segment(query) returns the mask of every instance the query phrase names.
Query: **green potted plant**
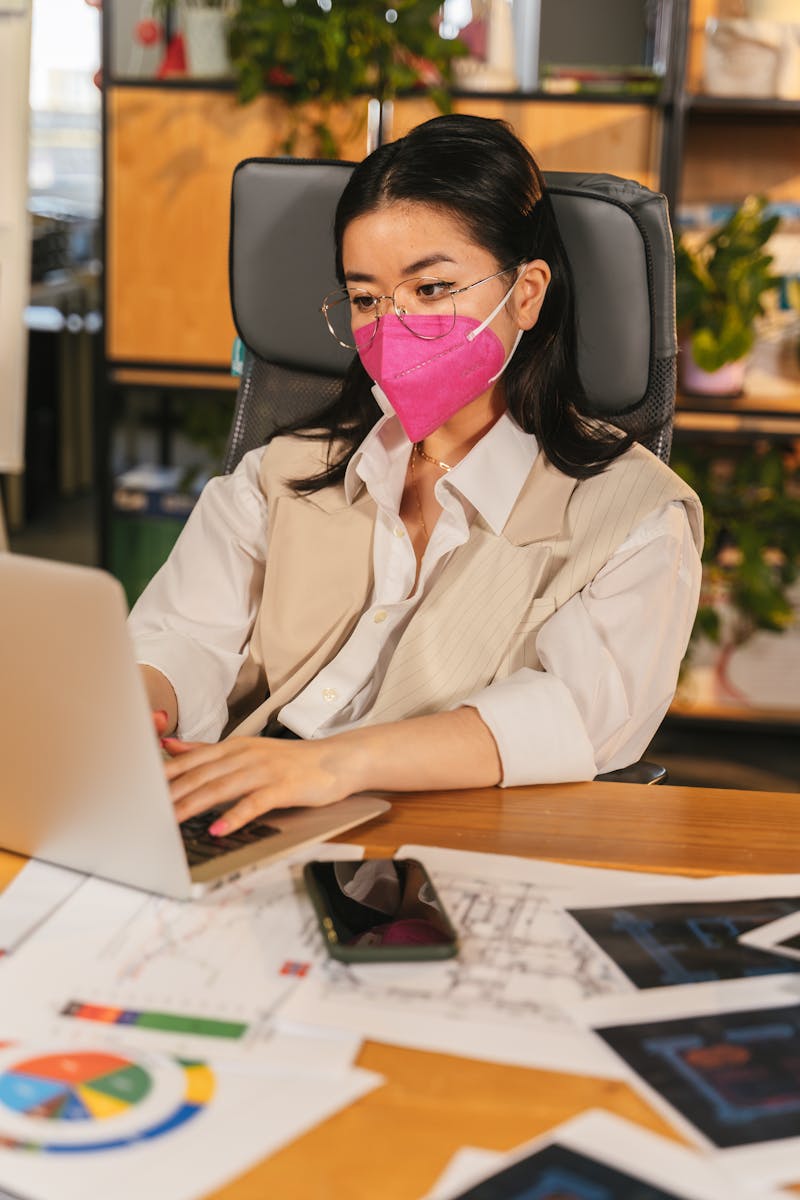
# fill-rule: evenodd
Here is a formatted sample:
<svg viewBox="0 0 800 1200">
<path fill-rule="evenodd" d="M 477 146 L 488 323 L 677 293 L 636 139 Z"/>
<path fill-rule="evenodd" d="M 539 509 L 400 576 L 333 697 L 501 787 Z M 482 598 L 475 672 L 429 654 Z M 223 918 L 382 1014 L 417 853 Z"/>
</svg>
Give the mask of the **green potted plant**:
<svg viewBox="0 0 800 1200">
<path fill-rule="evenodd" d="M 678 328 L 681 341 L 681 381 L 683 390 L 692 393 L 734 396 L 742 392 L 746 358 L 755 342 L 757 318 L 764 313 L 763 300 L 765 295 L 779 286 L 780 279 L 770 271 L 773 260 L 764 247 L 778 225 L 779 216 L 765 216 L 766 198 L 749 195 L 731 217 L 700 242 L 684 233 L 676 241 L 676 291 Z"/>
<path fill-rule="evenodd" d="M 741 703 L 744 699 L 728 676 L 731 657 L 759 630 L 781 633 L 799 619 L 792 601 L 792 588 L 800 576 L 800 445 L 760 442 L 714 452 L 707 447 L 676 447 L 670 464 L 697 492 L 703 502 L 706 532 L 703 554 L 703 586 L 687 662 L 691 665 L 692 653 L 704 639 L 716 646 L 713 671 L 714 689 L 717 700 Z"/>
<path fill-rule="evenodd" d="M 461 43 L 439 37 L 439 0 L 240 0 L 231 20 L 230 45 L 239 98 L 245 104 L 265 92 L 279 93 L 291 108 L 293 121 L 284 149 L 291 154 L 303 126 L 313 133 L 320 156 L 336 157 L 338 148 L 328 119 L 332 105 L 362 95 L 384 100 L 406 91 L 423 87 L 443 112 L 450 106 L 447 87 L 452 59 L 466 50 Z"/>
</svg>

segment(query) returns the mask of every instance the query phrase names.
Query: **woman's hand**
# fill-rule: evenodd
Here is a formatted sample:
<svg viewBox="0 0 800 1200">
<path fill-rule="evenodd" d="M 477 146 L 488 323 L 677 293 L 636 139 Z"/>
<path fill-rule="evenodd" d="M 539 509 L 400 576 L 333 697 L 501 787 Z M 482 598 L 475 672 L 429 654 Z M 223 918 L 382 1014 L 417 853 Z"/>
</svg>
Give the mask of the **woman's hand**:
<svg viewBox="0 0 800 1200">
<path fill-rule="evenodd" d="M 452 711 L 360 728 L 325 738 L 304 741 L 276 738 L 231 737 L 217 744 L 186 743 L 171 737 L 161 741 L 171 758 L 165 767 L 179 823 L 218 804 L 235 801 L 234 806 L 209 828 L 214 836 L 229 834 L 270 809 L 301 806 L 324 806 L 357 792 L 373 790 L 409 791 L 493 786 L 501 780 L 501 764 L 493 736 L 474 707 L 463 707 Z"/>
<path fill-rule="evenodd" d="M 162 744 L 172 758 L 165 766 L 177 818 L 181 822 L 214 806 L 232 801 L 238 802 L 208 829 L 213 836 L 222 836 L 233 832 L 269 809 L 303 806 L 323 806 L 350 795 L 354 787 L 342 765 L 342 756 L 336 752 L 336 739 L 303 742 L 276 738 L 244 737 L 229 739 L 216 744 L 182 742 L 174 738 L 164 738 Z"/>
</svg>

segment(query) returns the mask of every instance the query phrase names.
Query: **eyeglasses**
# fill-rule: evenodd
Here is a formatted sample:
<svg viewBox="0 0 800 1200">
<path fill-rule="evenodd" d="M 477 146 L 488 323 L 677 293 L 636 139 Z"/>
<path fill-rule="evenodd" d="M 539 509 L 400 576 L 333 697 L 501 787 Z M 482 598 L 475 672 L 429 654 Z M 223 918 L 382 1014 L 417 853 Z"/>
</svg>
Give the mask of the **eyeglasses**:
<svg viewBox="0 0 800 1200">
<path fill-rule="evenodd" d="M 434 277 L 417 277 L 400 282 L 390 295 L 374 295 L 359 287 L 344 287 L 328 294 L 324 299 L 320 309 L 332 337 L 344 348 L 357 349 L 354 331 L 364 329 L 368 331 L 367 339 L 360 338 L 361 346 L 370 345 L 376 334 L 383 301 L 390 301 L 394 313 L 413 335 L 424 340 L 436 340 L 445 336 L 454 328 L 456 317 L 455 297 L 484 283 L 515 270 L 521 264 L 517 263 L 464 287 L 454 288 L 450 283 Z M 437 316 L 439 320 L 433 326 L 426 322 L 424 333 L 419 331 L 409 319 L 419 315 Z"/>
</svg>

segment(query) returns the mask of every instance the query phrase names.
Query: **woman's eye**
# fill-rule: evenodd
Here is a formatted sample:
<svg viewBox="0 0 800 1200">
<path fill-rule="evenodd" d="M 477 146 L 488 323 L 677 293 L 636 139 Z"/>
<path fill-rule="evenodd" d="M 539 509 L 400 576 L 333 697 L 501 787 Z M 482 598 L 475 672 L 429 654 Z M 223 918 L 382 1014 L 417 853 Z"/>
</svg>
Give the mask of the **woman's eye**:
<svg viewBox="0 0 800 1200">
<path fill-rule="evenodd" d="M 417 285 L 416 293 L 418 298 L 424 301 L 430 301 L 440 299 L 448 294 L 452 288 L 452 283 L 445 281 L 435 281 L 431 280 Z"/>
<path fill-rule="evenodd" d="M 369 313 L 373 311 L 377 302 L 375 297 L 368 294 L 351 295 L 350 298 L 351 305 L 354 310 L 359 313 Z"/>
</svg>

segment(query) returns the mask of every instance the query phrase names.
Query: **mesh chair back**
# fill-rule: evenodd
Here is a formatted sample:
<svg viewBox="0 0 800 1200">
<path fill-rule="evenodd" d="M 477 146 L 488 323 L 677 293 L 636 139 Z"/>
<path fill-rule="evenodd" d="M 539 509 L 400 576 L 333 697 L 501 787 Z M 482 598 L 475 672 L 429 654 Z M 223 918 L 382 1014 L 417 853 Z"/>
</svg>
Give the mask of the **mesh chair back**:
<svg viewBox="0 0 800 1200">
<path fill-rule="evenodd" d="M 264 443 L 281 426 L 301 420 L 311 422 L 334 399 L 351 354 L 335 345 L 318 311 L 322 297 L 336 286 L 332 229 L 336 204 L 353 164 L 287 159 L 248 159 L 235 168 L 232 193 L 230 253 L 230 283 L 234 320 L 247 352 L 224 469 L 232 471 L 246 451 Z M 579 373 L 586 392 L 587 410 L 634 434 L 665 462 L 669 458 L 675 395 L 677 346 L 675 330 L 674 255 L 665 198 L 641 185 L 611 176 L 550 173 L 545 176 L 575 281 Z"/>
</svg>

